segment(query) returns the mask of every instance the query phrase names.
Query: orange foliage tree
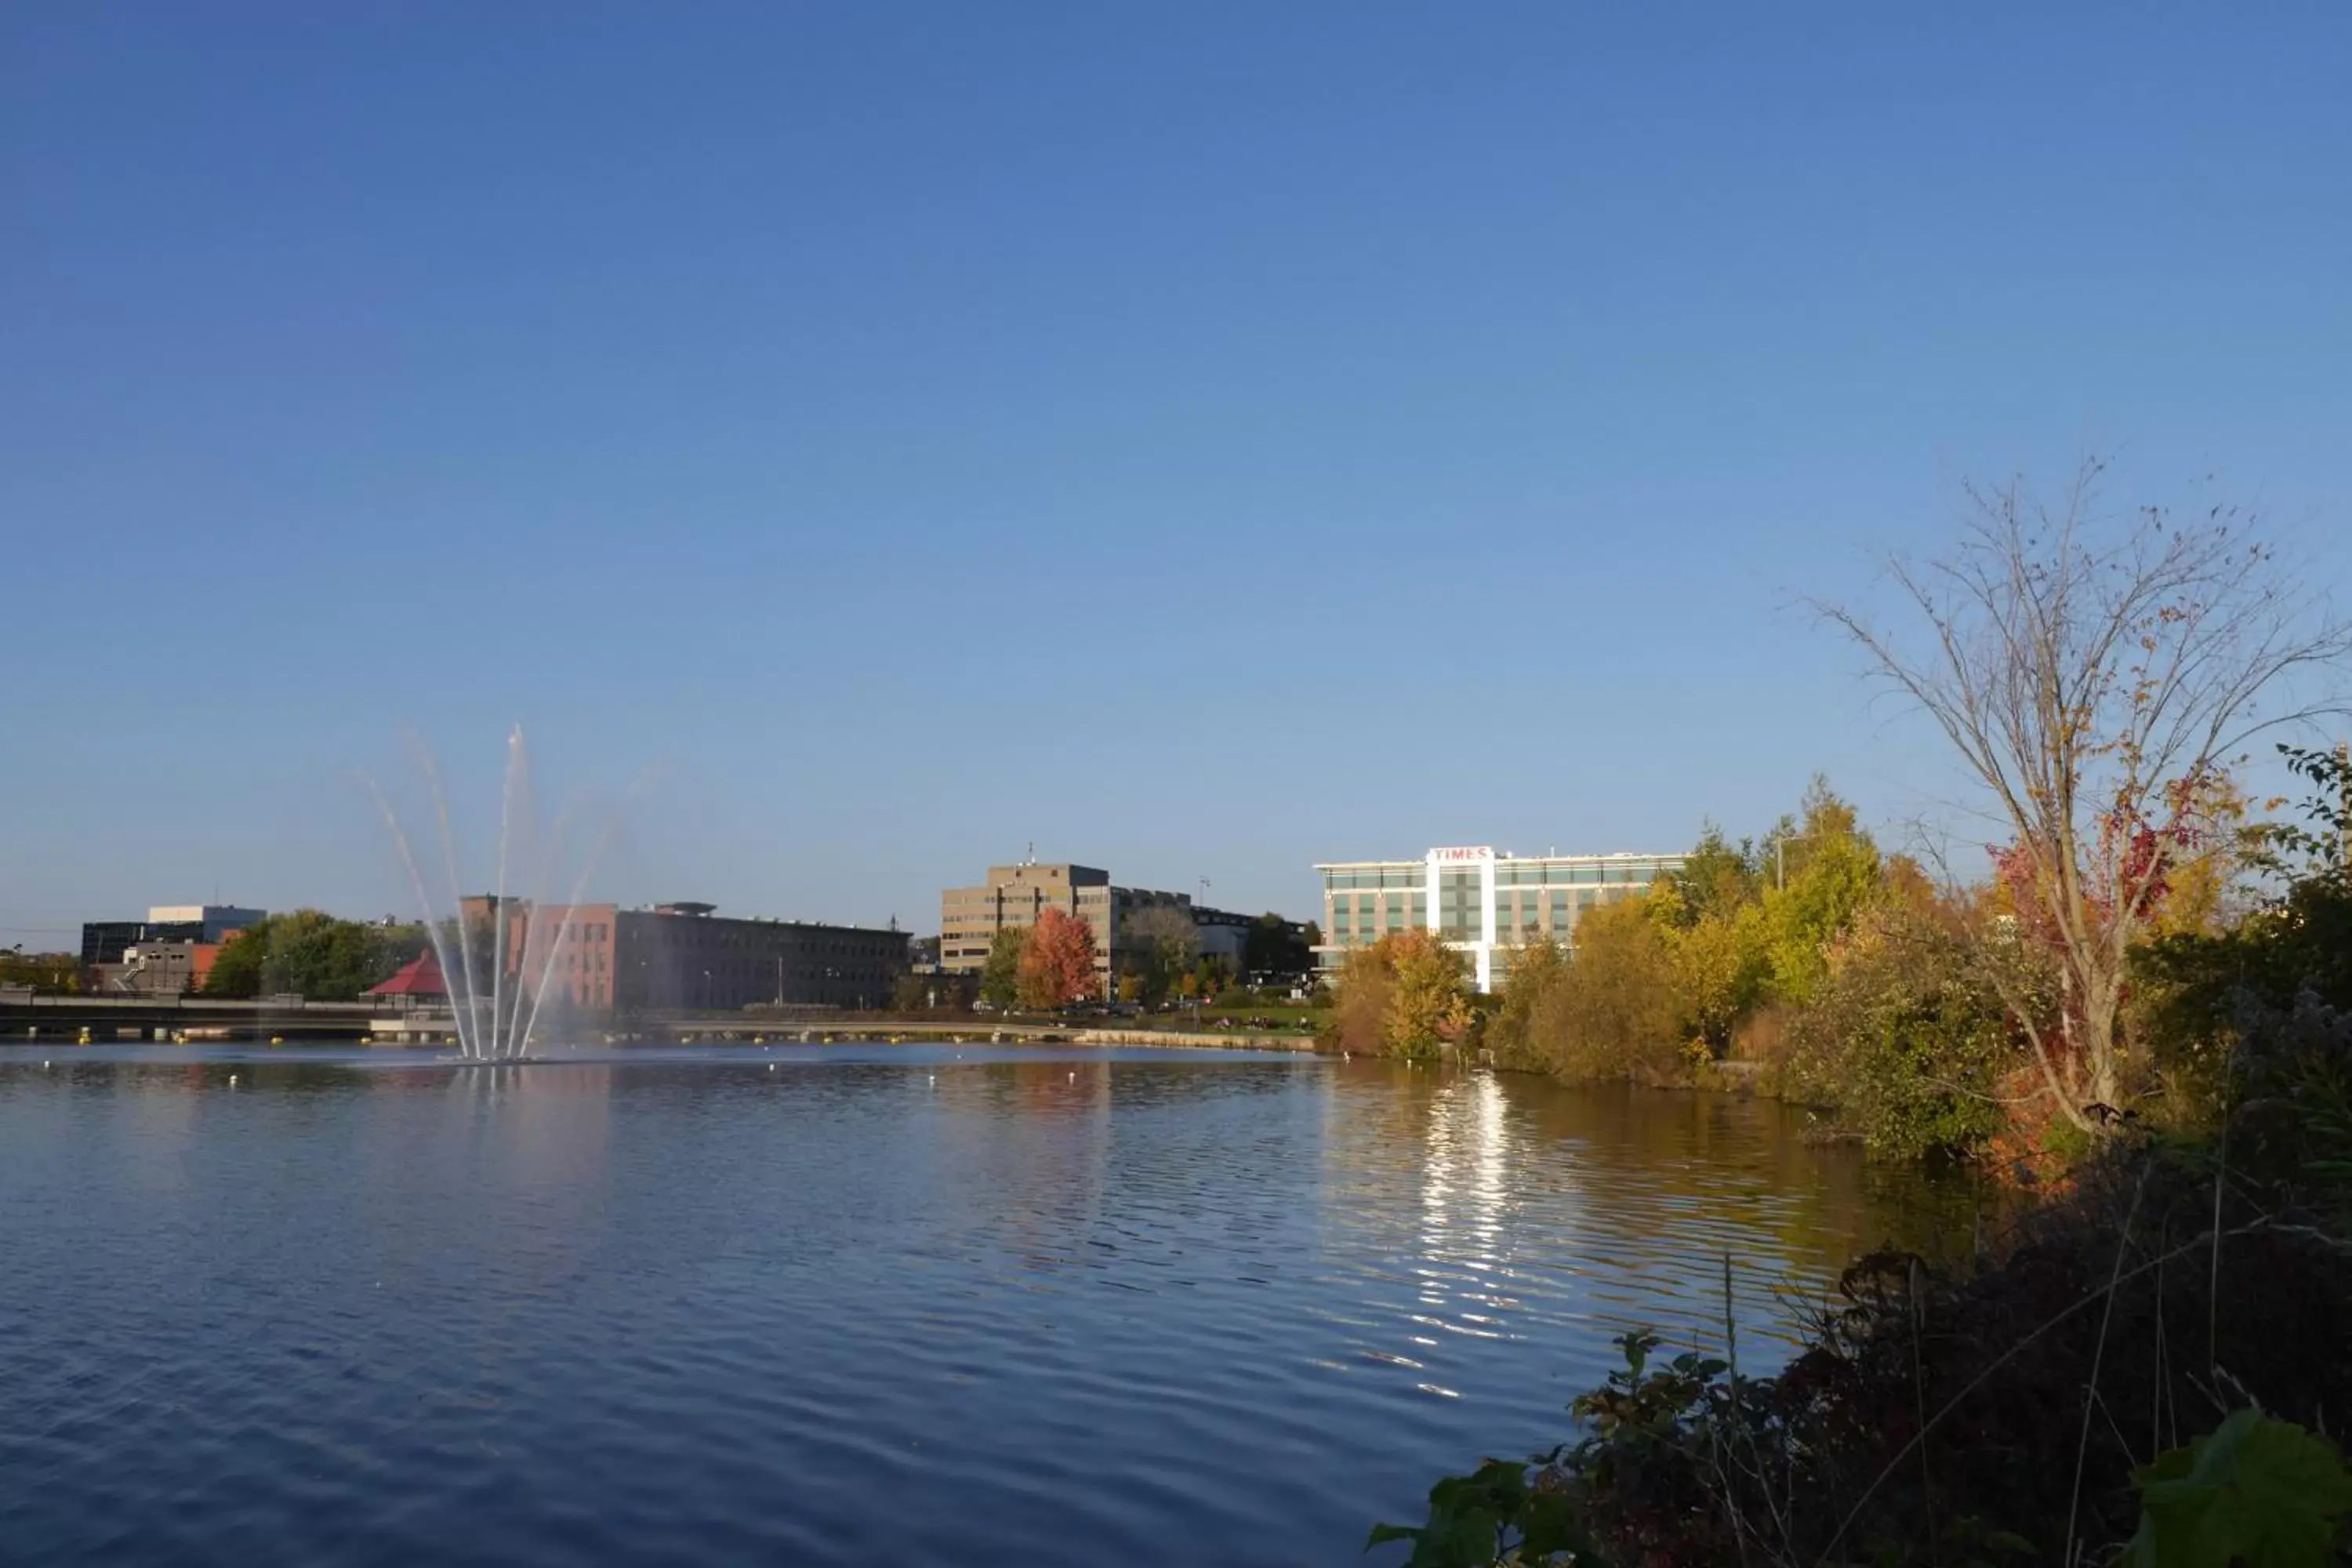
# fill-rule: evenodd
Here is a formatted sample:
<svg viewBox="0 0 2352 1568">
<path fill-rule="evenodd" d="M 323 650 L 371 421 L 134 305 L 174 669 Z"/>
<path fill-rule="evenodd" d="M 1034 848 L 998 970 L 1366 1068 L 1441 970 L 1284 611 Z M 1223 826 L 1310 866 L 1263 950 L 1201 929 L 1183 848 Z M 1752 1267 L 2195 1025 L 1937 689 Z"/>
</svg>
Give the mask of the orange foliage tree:
<svg viewBox="0 0 2352 1568">
<path fill-rule="evenodd" d="M 1024 1006 L 1035 1009 L 1058 1008 L 1098 994 L 1096 945 L 1090 925 L 1059 910 L 1048 909 L 1041 912 L 1024 948 L 1019 969 L 1020 999 Z"/>
</svg>

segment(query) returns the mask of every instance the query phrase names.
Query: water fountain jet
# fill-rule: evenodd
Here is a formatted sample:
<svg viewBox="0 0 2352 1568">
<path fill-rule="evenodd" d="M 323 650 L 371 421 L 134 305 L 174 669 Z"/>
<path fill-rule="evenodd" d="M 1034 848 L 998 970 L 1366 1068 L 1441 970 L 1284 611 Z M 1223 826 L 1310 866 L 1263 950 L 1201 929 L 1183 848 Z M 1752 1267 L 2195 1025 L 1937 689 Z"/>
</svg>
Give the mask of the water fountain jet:
<svg viewBox="0 0 2352 1568">
<path fill-rule="evenodd" d="M 456 837 L 440 770 L 430 752 L 412 739 L 410 749 L 430 795 L 446 882 L 446 910 L 428 889 L 425 866 L 399 814 L 373 778 L 362 775 L 395 843 L 446 992 L 457 1063 L 473 1065 L 528 1061 L 560 964 L 572 947 L 580 900 L 618 821 L 601 833 L 572 887 L 551 935 L 543 940 L 537 919 L 556 876 L 568 813 L 543 841 L 535 832 L 536 816 L 527 744 L 519 724 L 509 731 L 491 892 L 470 899 L 464 891 Z M 520 900 L 511 893 L 520 873 L 533 891 Z"/>
</svg>

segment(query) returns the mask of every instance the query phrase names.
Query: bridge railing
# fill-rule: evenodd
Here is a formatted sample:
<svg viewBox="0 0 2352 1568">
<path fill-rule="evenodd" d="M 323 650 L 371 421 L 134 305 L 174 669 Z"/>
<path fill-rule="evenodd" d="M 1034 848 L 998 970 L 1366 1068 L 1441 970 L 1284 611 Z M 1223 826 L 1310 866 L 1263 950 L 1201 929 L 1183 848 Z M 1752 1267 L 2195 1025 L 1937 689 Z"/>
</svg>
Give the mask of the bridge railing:
<svg viewBox="0 0 2352 1568">
<path fill-rule="evenodd" d="M 298 996 L 238 999 L 169 994 L 113 995 L 31 994 L 19 988 L 0 989 L 0 1009 L 13 1010 L 89 1012 L 94 1011 L 282 1014 L 302 1012 L 332 1016 L 372 1016 L 385 1010 L 377 1004 L 366 1002 L 309 1001 Z"/>
</svg>

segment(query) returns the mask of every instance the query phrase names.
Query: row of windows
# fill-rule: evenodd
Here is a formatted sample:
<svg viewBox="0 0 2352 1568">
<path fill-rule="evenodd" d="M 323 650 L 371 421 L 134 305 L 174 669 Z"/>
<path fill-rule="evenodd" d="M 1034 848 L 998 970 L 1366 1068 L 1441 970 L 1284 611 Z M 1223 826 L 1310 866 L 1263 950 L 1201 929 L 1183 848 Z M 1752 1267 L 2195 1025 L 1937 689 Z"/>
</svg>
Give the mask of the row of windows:
<svg viewBox="0 0 2352 1568">
<path fill-rule="evenodd" d="M 1680 868 L 1680 856 L 1570 859 L 1550 858 L 1509 859 L 1496 861 L 1494 874 L 1497 886 L 1595 885 L 1606 883 L 1648 883 L 1663 874 Z M 1424 862 L 1401 862 L 1372 867 L 1327 870 L 1322 874 L 1326 892 L 1365 889 L 1402 889 L 1426 886 L 1427 868 Z M 1441 868 L 1441 879 L 1476 884 L 1484 876 L 1483 867 Z"/>
<path fill-rule="evenodd" d="M 1570 933 L 1583 912 L 1597 905 L 1636 896 L 1633 886 L 1622 885 L 1600 888 L 1549 889 L 1541 893 L 1497 894 L 1494 919 L 1496 937 L 1504 942 L 1527 932 Z M 1371 895 L 1333 898 L 1330 907 L 1330 933 L 1335 943 L 1369 942 L 1381 934 L 1405 929 L 1429 926 L 1426 895 L 1375 900 Z M 1484 930 L 1484 910 L 1475 904 L 1442 907 L 1436 928 L 1448 941 L 1481 941 Z"/>
<path fill-rule="evenodd" d="M 1369 894 L 1348 897 L 1335 897 L 1329 905 L 1334 926 L 1344 928 L 1350 922 L 1351 908 L 1357 923 L 1369 928 L 1378 909 L 1392 926 L 1409 908 L 1415 923 L 1425 921 L 1428 906 L 1427 895 L 1423 891 L 1408 894 L 1391 894 L 1385 898 L 1377 898 Z"/>
<path fill-rule="evenodd" d="M 1681 867 L 1680 857 L 1665 857 L 1633 860 L 1571 863 L 1518 862 L 1498 863 L 1496 869 L 1497 887 L 1518 887 L 1551 885 L 1646 884 Z"/>
<path fill-rule="evenodd" d="M 1423 886 L 1427 878 L 1423 863 L 1414 862 L 1383 866 L 1377 868 L 1327 871 L 1323 876 L 1327 890 L 1363 889 L 1402 889 Z"/>
</svg>

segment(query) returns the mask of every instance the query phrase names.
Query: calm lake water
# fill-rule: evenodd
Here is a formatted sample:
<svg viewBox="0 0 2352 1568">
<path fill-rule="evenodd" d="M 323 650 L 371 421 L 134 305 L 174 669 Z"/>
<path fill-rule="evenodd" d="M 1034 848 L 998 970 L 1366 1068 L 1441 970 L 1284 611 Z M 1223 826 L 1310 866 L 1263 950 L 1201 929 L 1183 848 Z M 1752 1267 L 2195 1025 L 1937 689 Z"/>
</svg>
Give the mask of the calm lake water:
<svg viewBox="0 0 2352 1568">
<path fill-rule="evenodd" d="M 1610 1335 L 1646 1323 L 1684 1342 L 1720 1342 L 1722 1258 L 1734 1255 L 1744 1358 L 1782 1354 L 1790 1321 L 1860 1248 L 1921 1229 L 1955 1197 L 1867 1170 L 1850 1151 L 1810 1147 L 1777 1106 L 1701 1096 L 1570 1091 L 1534 1079 L 1283 1057 L 895 1047 L 677 1052 L 499 1069 L 452 1067 L 415 1053 L 0 1047 L 0 1560 L 34 1563 L 1351 1563 L 1375 1518 L 1411 1521 L 1437 1474 L 1566 1436 L 1565 1404 L 1617 1362 Z"/>
</svg>

